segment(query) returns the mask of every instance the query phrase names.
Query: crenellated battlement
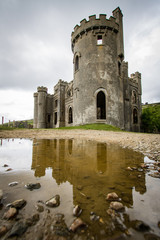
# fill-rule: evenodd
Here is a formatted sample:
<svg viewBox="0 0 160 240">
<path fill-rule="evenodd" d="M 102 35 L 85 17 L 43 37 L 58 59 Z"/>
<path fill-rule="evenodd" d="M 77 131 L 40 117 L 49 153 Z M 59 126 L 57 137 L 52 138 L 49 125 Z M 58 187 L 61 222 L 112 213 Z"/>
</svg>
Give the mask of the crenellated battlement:
<svg viewBox="0 0 160 240">
<path fill-rule="evenodd" d="M 80 37 L 85 34 L 86 34 L 90 31 L 92 31 L 94 34 L 94 31 L 99 29 L 99 31 L 103 30 L 107 31 L 110 30 L 116 33 L 119 31 L 119 25 L 116 21 L 116 18 L 112 16 L 108 19 L 106 18 L 106 14 L 100 14 L 98 19 L 97 17 L 96 19 L 96 15 L 93 15 L 89 16 L 89 21 L 88 21 L 85 19 L 84 18 L 81 22 L 80 20 L 80 25 L 76 25 L 74 28 L 74 30 L 71 35 L 72 37 L 72 44 Z"/>
<path fill-rule="evenodd" d="M 46 92 L 47 94 L 48 89 L 45 87 L 41 86 L 40 88 L 40 85 L 37 89 L 38 92 Z"/>
</svg>

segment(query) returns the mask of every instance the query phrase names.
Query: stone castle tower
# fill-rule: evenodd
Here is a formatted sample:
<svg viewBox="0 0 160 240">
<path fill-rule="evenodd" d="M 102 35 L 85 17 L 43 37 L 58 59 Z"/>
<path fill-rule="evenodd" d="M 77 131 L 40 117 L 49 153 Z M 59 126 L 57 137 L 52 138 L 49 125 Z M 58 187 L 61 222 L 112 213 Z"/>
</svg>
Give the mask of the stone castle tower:
<svg viewBox="0 0 160 240">
<path fill-rule="evenodd" d="M 100 14 L 98 20 L 95 15 L 89 17 L 89 21 L 83 19 L 80 23 L 80 25 L 76 25 L 72 33 L 71 40 L 73 55 L 74 79 L 69 83 L 60 80 L 54 88 L 54 95 L 47 94 L 47 88 L 43 87 L 38 87 L 37 93 L 34 93 L 34 128 L 44 128 L 86 124 L 89 123 L 102 123 L 109 124 L 120 127 L 122 129 L 134 131 L 140 131 L 141 101 L 141 74 L 137 72 L 128 77 L 128 63 L 124 61 L 123 27 L 123 16 L 119 7 L 113 11 L 113 15 L 108 20 L 105 14 Z"/>
</svg>

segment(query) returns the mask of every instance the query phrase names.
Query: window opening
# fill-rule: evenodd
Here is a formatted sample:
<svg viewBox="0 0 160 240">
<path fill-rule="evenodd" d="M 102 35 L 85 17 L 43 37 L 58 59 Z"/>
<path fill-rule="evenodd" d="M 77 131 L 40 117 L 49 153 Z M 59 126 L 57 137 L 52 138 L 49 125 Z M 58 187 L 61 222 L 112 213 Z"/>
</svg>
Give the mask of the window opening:
<svg viewBox="0 0 160 240">
<path fill-rule="evenodd" d="M 75 63 L 75 70 L 76 72 L 79 68 L 79 58 L 80 57 L 76 56 Z"/>
<path fill-rule="evenodd" d="M 51 117 L 52 116 L 48 115 L 48 123 L 50 123 Z"/>
<path fill-rule="evenodd" d="M 121 64 L 118 60 L 118 73 L 120 77 L 121 75 Z"/>
<path fill-rule="evenodd" d="M 133 123 L 136 124 L 138 123 L 138 114 L 137 109 L 134 109 L 133 112 Z"/>
<path fill-rule="evenodd" d="M 104 93 L 102 92 L 104 91 L 100 91 L 97 95 L 97 119 L 106 119 L 106 98 Z"/>
<path fill-rule="evenodd" d="M 55 107 L 59 106 L 58 105 L 58 100 L 55 100 Z"/>
<path fill-rule="evenodd" d="M 101 45 L 102 43 L 102 35 L 98 35 L 97 38 L 97 45 Z"/>
<path fill-rule="evenodd" d="M 70 106 L 69 111 L 69 117 L 68 121 L 69 125 L 71 123 L 73 123 L 73 118 L 72 114 L 73 116 L 72 112 L 72 108 Z"/>
<path fill-rule="evenodd" d="M 133 103 L 136 104 L 137 102 L 137 96 L 135 92 L 133 92 Z"/>
<path fill-rule="evenodd" d="M 57 122 L 57 112 L 55 112 L 54 117 L 54 123 L 56 126 Z"/>
</svg>

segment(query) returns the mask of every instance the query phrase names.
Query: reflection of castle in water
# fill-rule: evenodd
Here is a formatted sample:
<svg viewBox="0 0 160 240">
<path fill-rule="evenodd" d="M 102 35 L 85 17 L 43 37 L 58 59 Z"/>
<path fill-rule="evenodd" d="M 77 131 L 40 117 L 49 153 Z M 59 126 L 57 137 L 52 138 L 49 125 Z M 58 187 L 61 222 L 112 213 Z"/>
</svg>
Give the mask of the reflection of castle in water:
<svg viewBox="0 0 160 240">
<path fill-rule="evenodd" d="M 136 166 L 143 162 L 143 155 L 126 149 L 123 149 L 117 146 L 105 145 L 107 144 L 83 140 L 53 139 L 55 140 L 33 140 L 33 154 L 32 167 L 35 171 L 35 176 L 38 177 L 44 176 L 46 168 L 52 168 L 52 175 L 58 185 L 67 181 L 73 185 L 73 189 L 74 203 L 76 204 L 82 201 L 84 195 L 88 197 L 88 199 L 94 199 L 101 195 L 105 196 L 108 192 L 115 191 L 122 196 L 123 192 L 129 199 L 132 205 L 132 189 L 134 189 L 142 194 L 146 191 L 145 186 L 145 174 L 137 171 L 132 172 L 125 170 L 129 166 Z M 137 177 L 141 174 L 141 178 Z"/>
</svg>

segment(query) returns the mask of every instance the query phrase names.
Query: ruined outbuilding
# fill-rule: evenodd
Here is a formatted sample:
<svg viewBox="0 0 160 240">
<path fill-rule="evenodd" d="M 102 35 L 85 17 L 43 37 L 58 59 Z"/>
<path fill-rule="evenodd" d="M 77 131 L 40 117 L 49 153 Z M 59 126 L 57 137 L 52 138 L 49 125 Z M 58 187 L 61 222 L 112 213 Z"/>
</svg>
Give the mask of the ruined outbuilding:
<svg viewBox="0 0 160 240">
<path fill-rule="evenodd" d="M 76 25 L 71 37 L 71 43 L 73 55 L 74 80 L 69 83 L 61 80 L 54 86 L 54 92 L 52 95 L 48 94 L 46 87 L 38 87 L 37 91 L 34 95 L 34 128 L 55 128 L 65 126 L 72 126 L 91 123 L 103 123 L 113 125 L 129 131 L 140 131 L 141 101 L 141 74 L 137 72 L 128 77 L 128 63 L 124 61 L 123 25 L 123 16 L 120 8 L 116 8 L 113 12 L 113 16 L 107 19 L 105 14 L 100 14 L 98 19 L 95 15 L 89 16 L 89 20 L 83 19 L 80 23 L 80 25 Z"/>
</svg>

